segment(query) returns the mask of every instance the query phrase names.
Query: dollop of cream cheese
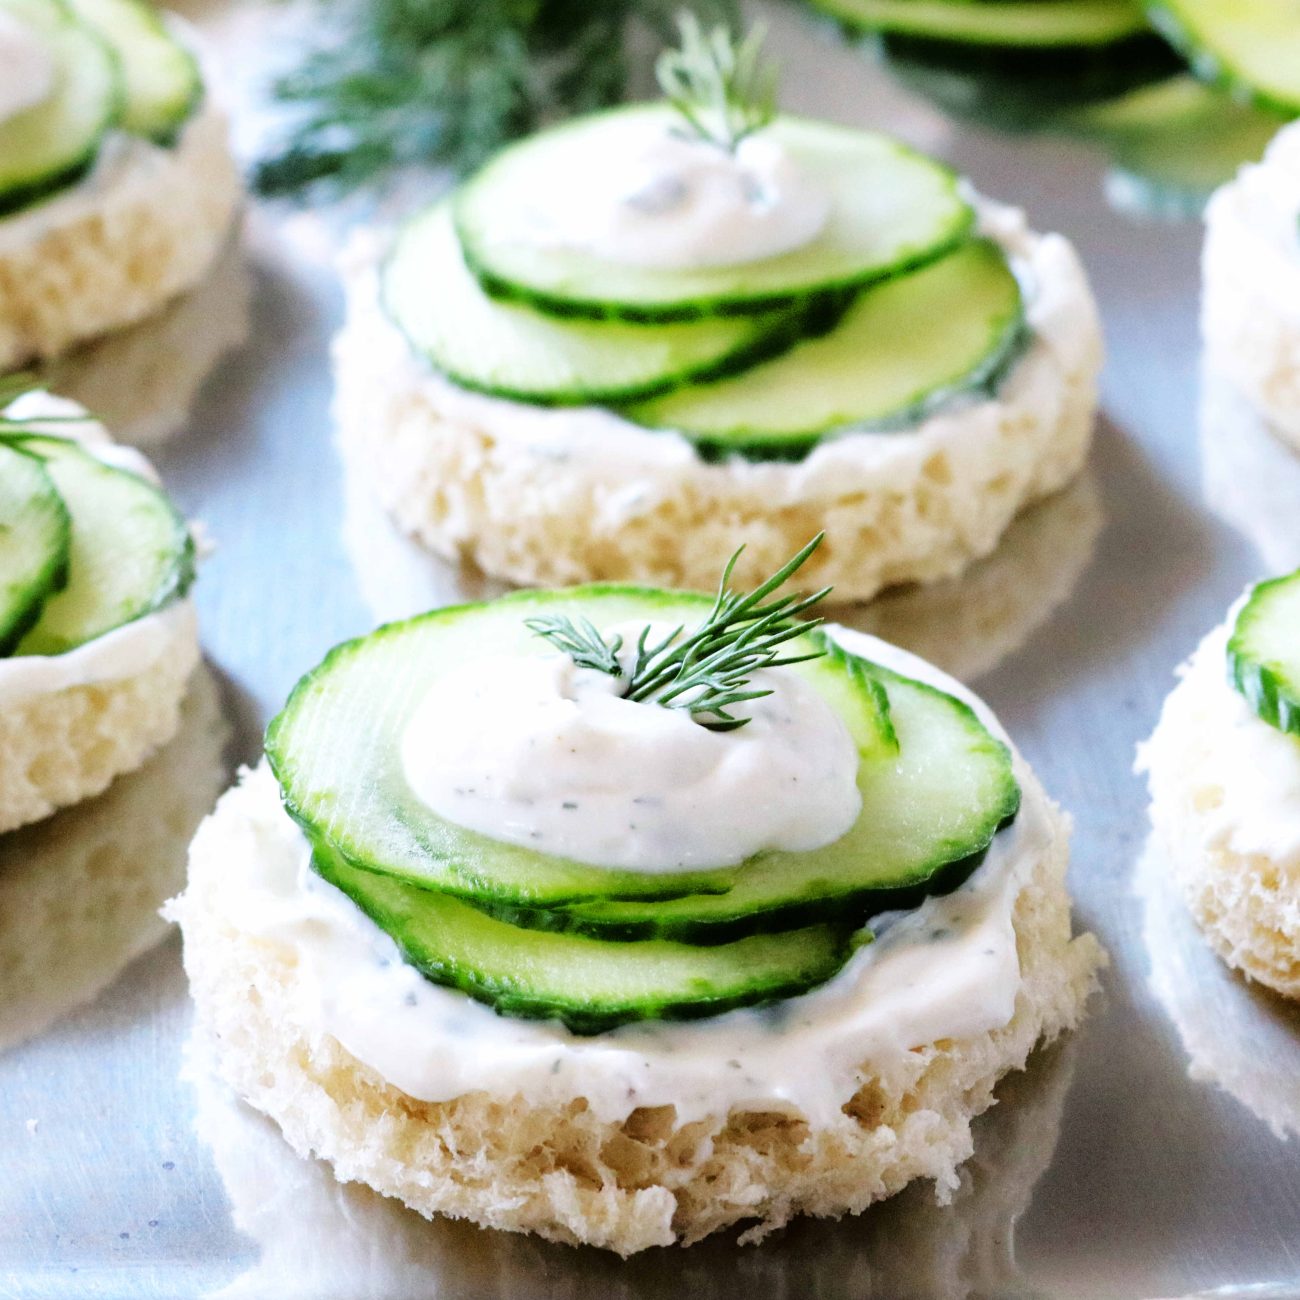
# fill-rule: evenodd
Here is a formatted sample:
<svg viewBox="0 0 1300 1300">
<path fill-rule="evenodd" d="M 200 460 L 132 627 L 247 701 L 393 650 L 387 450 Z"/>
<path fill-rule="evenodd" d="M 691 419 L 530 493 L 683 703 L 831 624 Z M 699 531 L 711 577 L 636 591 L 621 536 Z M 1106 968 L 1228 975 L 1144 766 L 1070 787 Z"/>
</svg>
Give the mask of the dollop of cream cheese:
<svg viewBox="0 0 1300 1300">
<path fill-rule="evenodd" d="M 585 863 L 648 873 L 732 866 L 764 850 L 809 850 L 833 841 L 850 829 L 860 810 L 857 747 L 840 717 L 809 682 L 787 667 L 754 673 L 752 689 L 772 692 L 735 708 L 750 721 L 733 731 L 713 731 L 682 710 L 622 698 L 627 679 L 577 665 L 565 654 L 495 656 L 471 662 L 441 676 L 418 705 L 403 736 L 402 755 L 407 782 L 424 803 L 447 820 L 493 837 Z M 606 641 L 621 635 L 625 663 L 645 624 L 605 629 Z M 650 645 L 673 630 L 651 625 Z"/>
<path fill-rule="evenodd" d="M 42 103 L 54 92 L 56 81 L 56 64 L 52 53 L 39 34 L 11 14 L 0 10 L 0 123 L 5 122 Z"/>
<path fill-rule="evenodd" d="M 570 153 L 571 164 L 522 216 L 522 236 L 539 245 L 578 251 L 614 263 L 651 269 L 682 270 L 741 264 L 765 259 L 802 247 L 820 235 L 830 213 L 830 198 L 772 134 L 760 131 L 743 139 L 733 151 L 657 122 L 641 122 L 599 137 L 600 148 Z"/>
</svg>

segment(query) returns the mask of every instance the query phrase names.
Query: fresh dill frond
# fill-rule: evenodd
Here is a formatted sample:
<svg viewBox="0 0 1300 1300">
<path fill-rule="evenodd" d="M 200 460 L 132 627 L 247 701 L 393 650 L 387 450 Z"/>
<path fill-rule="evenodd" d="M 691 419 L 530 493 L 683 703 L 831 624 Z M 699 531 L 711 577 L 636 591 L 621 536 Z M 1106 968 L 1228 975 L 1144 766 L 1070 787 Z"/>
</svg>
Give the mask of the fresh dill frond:
<svg viewBox="0 0 1300 1300">
<path fill-rule="evenodd" d="M 709 24 L 735 29 L 739 22 L 736 0 L 563 0 L 314 0 L 303 51 L 292 68 L 274 80 L 270 92 L 287 110 L 289 126 L 254 171 L 254 185 L 265 195 L 292 195 L 316 188 L 339 193 L 379 184 L 402 167 L 441 165 L 460 175 L 473 169 L 510 141 L 563 117 L 608 106 L 625 98 L 633 72 L 635 29 L 646 28 L 660 47 L 672 40 L 673 15 L 686 6 Z"/>
<path fill-rule="evenodd" d="M 618 634 L 608 642 L 587 618 L 573 620 L 563 616 L 527 619 L 526 625 L 583 666 L 626 678 L 623 699 L 688 711 L 696 722 L 715 731 L 735 730 L 750 720 L 729 710 L 773 692 L 752 686 L 752 676 L 761 670 L 805 662 L 826 653 L 821 649 L 793 654 L 783 653 L 781 648 L 819 623 L 820 619 L 795 621 L 830 593 L 830 586 L 804 597 L 789 594 L 768 599 L 794 575 L 820 545 L 824 535 L 819 533 L 778 571 L 748 594 L 732 592 L 728 584 L 743 547 L 737 550 L 726 564 L 714 603 L 707 616 L 691 631 L 680 625 L 650 645 L 650 625 L 642 630 L 629 665 L 619 658 L 624 642 Z"/>
<path fill-rule="evenodd" d="M 685 12 L 679 18 L 680 48 L 663 50 L 656 63 L 656 75 L 663 93 L 697 137 L 732 152 L 750 135 L 768 125 L 776 114 L 777 73 L 775 67 L 761 58 L 765 29 L 758 24 L 738 43 L 726 27 L 719 25 L 706 32 L 693 12 Z"/>
</svg>

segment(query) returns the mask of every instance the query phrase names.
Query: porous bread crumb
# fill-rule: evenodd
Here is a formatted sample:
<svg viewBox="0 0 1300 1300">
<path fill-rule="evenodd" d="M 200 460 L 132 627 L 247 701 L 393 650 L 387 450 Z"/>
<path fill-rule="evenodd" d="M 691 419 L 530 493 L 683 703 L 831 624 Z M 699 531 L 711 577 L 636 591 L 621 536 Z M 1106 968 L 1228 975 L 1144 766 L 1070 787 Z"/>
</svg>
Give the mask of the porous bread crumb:
<svg viewBox="0 0 1300 1300">
<path fill-rule="evenodd" d="M 0 702 L 0 833 L 46 817 L 55 810 L 103 792 L 115 777 L 138 767 L 177 732 L 181 702 L 200 653 L 192 620 L 185 635 L 169 639 L 167 651 L 140 673 Z"/>
<path fill-rule="evenodd" d="M 1005 1027 L 974 1038 L 929 1043 L 882 1065 L 864 1064 L 862 1081 L 835 1124 L 816 1128 L 795 1110 L 734 1108 L 725 1116 L 679 1124 L 672 1106 L 635 1109 L 622 1124 L 599 1121 L 579 1093 L 567 1104 L 531 1105 L 523 1096 L 472 1092 L 439 1104 L 416 1100 L 388 1083 L 329 1036 L 302 1023 L 294 948 L 241 927 L 237 895 L 228 890 L 226 820 L 242 816 L 239 789 L 225 796 L 192 845 L 188 891 L 170 907 L 181 926 L 199 1031 L 210 1037 L 219 1072 L 246 1100 L 276 1121 L 295 1150 L 331 1161 L 338 1179 L 365 1183 L 430 1217 L 439 1214 L 629 1255 L 652 1246 L 693 1241 L 734 1224 L 749 1225 L 743 1240 L 756 1240 L 799 1214 L 833 1217 L 858 1211 L 918 1178 L 934 1179 L 941 1200 L 958 1186 L 958 1167 L 972 1152 L 970 1121 L 992 1103 L 994 1085 L 1008 1071 L 1022 1068 L 1033 1046 L 1077 1025 L 1103 955 L 1092 935 L 1071 938 L 1070 903 L 1064 884 L 1068 834 L 1063 824 L 1017 900 L 1014 917 L 1023 979 L 1012 1019 Z"/>
<path fill-rule="evenodd" d="M 243 193 L 238 172 L 228 148 L 224 115 L 208 104 L 185 127 L 174 148 L 156 150 L 138 175 L 129 168 L 111 183 L 60 209 L 60 201 L 76 191 L 63 191 L 49 199 L 44 221 L 41 205 L 0 220 L 0 372 L 60 354 L 76 343 L 143 319 L 200 280 L 219 254 Z M 31 219 L 33 237 L 14 238 L 13 231 Z"/>
<path fill-rule="evenodd" d="M 704 462 L 675 434 L 622 427 L 612 431 L 633 468 L 613 457 L 596 465 L 586 444 L 570 456 L 533 438 L 524 426 L 537 409 L 498 402 L 491 424 L 462 401 L 448 409 L 447 386 L 429 376 L 378 303 L 377 249 L 358 243 L 347 257 L 348 320 L 334 344 L 337 434 L 351 461 L 364 465 L 371 488 L 401 528 L 435 552 L 516 583 L 548 586 L 603 579 L 707 590 L 739 543 L 746 544 L 734 574 L 738 585 L 758 583 L 823 528 L 828 538 L 801 574 L 809 585 L 833 584 L 837 601 L 865 600 L 889 584 L 947 578 L 991 551 L 1019 509 L 1061 488 L 1083 465 L 1092 434 L 1101 346 L 1095 306 L 1074 252 L 1059 236 L 1025 236 L 1030 278 L 1053 297 L 1038 331 L 993 400 L 891 435 L 887 455 L 862 451 L 873 435 L 854 435 L 826 443 L 802 463 Z"/>
<path fill-rule="evenodd" d="M 1300 857 L 1284 858 L 1236 849 L 1222 822 L 1226 790 L 1233 782 L 1252 781 L 1257 775 L 1226 762 L 1216 739 L 1223 730 L 1220 694 L 1231 692 L 1223 662 L 1224 628 L 1209 635 L 1166 700 L 1154 734 L 1140 752 L 1139 766 L 1146 769 L 1151 798 L 1149 815 L 1180 894 L 1212 947 L 1228 964 L 1284 996 L 1300 999 Z"/>
</svg>

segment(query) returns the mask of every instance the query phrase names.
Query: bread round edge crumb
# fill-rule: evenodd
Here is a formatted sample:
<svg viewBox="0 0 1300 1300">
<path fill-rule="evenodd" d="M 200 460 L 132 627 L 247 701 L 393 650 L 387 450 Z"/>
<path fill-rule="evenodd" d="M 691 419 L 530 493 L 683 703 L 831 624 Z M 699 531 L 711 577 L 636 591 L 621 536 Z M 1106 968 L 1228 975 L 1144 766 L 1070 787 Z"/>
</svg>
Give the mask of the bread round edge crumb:
<svg viewBox="0 0 1300 1300">
<path fill-rule="evenodd" d="M 1279 863 L 1261 854 L 1237 852 L 1212 826 L 1210 818 L 1218 806 L 1224 772 L 1213 762 L 1214 728 L 1201 718 L 1204 683 L 1193 667 L 1187 667 L 1165 701 L 1157 726 L 1139 754 L 1139 766 L 1147 772 L 1152 827 L 1176 886 L 1209 944 L 1229 966 L 1288 998 L 1300 998 L 1300 863 Z M 1221 645 L 1221 629 L 1206 639 L 1206 644 Z M 1225 675 L 1215 683 L 1230 690 Z"/>
<path fill-rule="evenodd" d="M 199 282 L 220 253 L 241 202 L 242 184 L 228 144 L 225 116 L 209 104 L 188 123 L 160 166 L 150 171 L 148 184 L 111 186 L 100 202 L 86 204 L 67 220 L 54 221 L 32 239 L 0 245 L 0 371 L 61 355 L 75 344 L 141 320 Z"/>
<path fill-rule="evenodd" d="M 641 1107 L 620 1124 L 598 1121 L 580 1096 L 565 1105 L 531 1105 L 520 1097 L 474 1092 L 438 1104 L 418 1101 L 389 1084 L 330 1037 L 300 1023 L 292 950 L 239 929 L 219 903 L 226 857 L 221 803 L 192 845 L 189 887 L 169 908 L 184 934 L 184 960 L 197 1010 L 196 1030 L 211 1041 L 219 1073 L 246 1101 L 275 1120 L 296 1152 L 328 1160 L 340 1181 L 360 1181 L 430 1217 L 437 1214 L 629 1255 L 650 1247 L 691 1242 L 735 1224 L 747 1225 L 743 1240 L 757 1240 L 799 1214 L 830 1218 L 856 1212 L 919 1178 L 934 1180 L 941 1201 L 957 1186 L 957 1168 L 972 1154 L 971 1121 L 990 1106 L 998 1079 L 1024 1065 L 1033 1047 L 1077 1025 L 1105 957 L 1093 935 L 1072 936 L 1066 872 L 1069 826 L 1053 807 L 1058 833 L 1017 900 L 1014 917 L 1023 978 L 1011 1021 L 989 1034 L 928 1044 L 881 1071 L 867 1068 L 835 1125 L 818 1129 L 790 1111 L 733 1109 L 726 1117 L 679 1124 L 671 1106 Z"/>
</svg>

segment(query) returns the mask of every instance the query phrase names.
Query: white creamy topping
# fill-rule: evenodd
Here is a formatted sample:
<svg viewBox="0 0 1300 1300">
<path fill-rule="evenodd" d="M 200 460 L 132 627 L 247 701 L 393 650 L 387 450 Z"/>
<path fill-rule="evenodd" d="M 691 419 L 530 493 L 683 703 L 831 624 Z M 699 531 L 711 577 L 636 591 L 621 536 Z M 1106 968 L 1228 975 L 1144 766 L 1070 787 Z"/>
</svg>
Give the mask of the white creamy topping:
<svg viewBox="0 0 1300 1300">
<path fill-rule="evenodd" d="M 40 104 L 53 93 L 56 82 L 56 65 L 53 55 L 39 34 L 8 13 L 0 10 L 0 124 Z"/>
<path fill-rule="evenodd" d="M 1220 272 L 1230 284 L 1236 278 L 1245 291 L 1262 294 L 1273 308 L 1288 319 L 1300 319 L 1300 123 L 1285 128 L 1273 139 L 1262 162 L 1243 167 L 1235 180 L 1219 190 L 1208 205 L 1206 219 L 1211 231 L 1214 259 L 1225 263 Z"/>
<path fill-rule="evenodd" d="M 70 688 L 137 676 L 154 664 L 195 644 L 197 637 L 197 616 L 191 599 L 184 599 L 122 626 L 57 656 L 25 655 L 0 658 L 0 707 L 28 698 Z M 155 483 L 160 481 L 150 462 L 134 449 L 115 444 L 105 428 L 76 403 L 40 390 L 23 395 L 3 409 L 6 416 L 28 423 L 36 432 L 76 440 L 102 462 L 137 473 Z"/>
<path fill-rule="evenodd" d="M 758 261 L 801 247 L 818 237 L 828 218 L 831 200 L 769 132 L 748 136 L 732 151 L 656 121 L 628 121 L 620 132 L 596 133 L 586 151 L 571 150 L 554 183 L 520 214 L 520 238 L 539 245 L 569 249 L 619 264 L 658 269 L 693 269 Z"/>
<path fill-rule="evenodd" d="M 1057 833 L 1045 796 L 1019 757 L 1015 768 L 1025 796 L 1016 824 L 998 835 L 984 862 L 956 892 L 873 924 L 879 939 L 861 948 L 837 977 L 818 989 L 768 1008 L 743 1010 L 695 1023 L 642 1023 L 593 1037 L 577 1037 L 557 1023 L 507 1019 L 460 993 L 430 983 L 402 961 L 393 942 L 340 893 L 311 872 L 306 841 L 282 810 L 275 780 L 264 765 L 235 793 L 223 844 L 222 904 L 240 928 L 292 949 L 302 1023 L 314 1032 L 328 1033 L 379 1074 L 415 1098 L 437 1101 L 485 1087 L 495 1093 L 519 1092 L 537 1104 L 561 1103 L 581 1094 L 604 1120 L 617 1122 L 637 1107 L 674 1103 L 682 1120 L 726 1112 L 733 1104 L 797 1108 L 817 1124 L 841 1123 L 843 1100 L 855 1090 L 864 1061 L 885 1070 L 912 1049 L 938 1039 L 979 1034 L 1006 1025 L 1012 1014 L 1021 977 L 1012 915 L 1016 897 Z M 966 698 L 1001 736 L 988 709 L 952 680 L 918 659 L 872 638 L 837 628 L 834 633 L 849 649 Z"/>
<path fill-rule="evenodd" d="M 405 733 L 402 750 L 406 779 L 423 802 L 444 818 L 492 837 L 594 865 L 647 872 L 732 866 L 766 849 L 807 850 L 832 842 L 850 829 L 860 809 L 857 749 L 843 722 L 812 686 L 787 668 L 753 674 L 752 688 L 773 693 L 735 708 L 749 723 L 729 732 L 714 731 L 692 720 L 688 711 L 622 699 L 623 679 L 577 665 L 565 654 L 497 656 L 469 663 L 439 677 L 415 711 Z M 645 624 L 603 629 L 607 641 L 621 634 L 626 662 Z M 674 629 L 651 626 L 651 646 Z"/>
</svg>

